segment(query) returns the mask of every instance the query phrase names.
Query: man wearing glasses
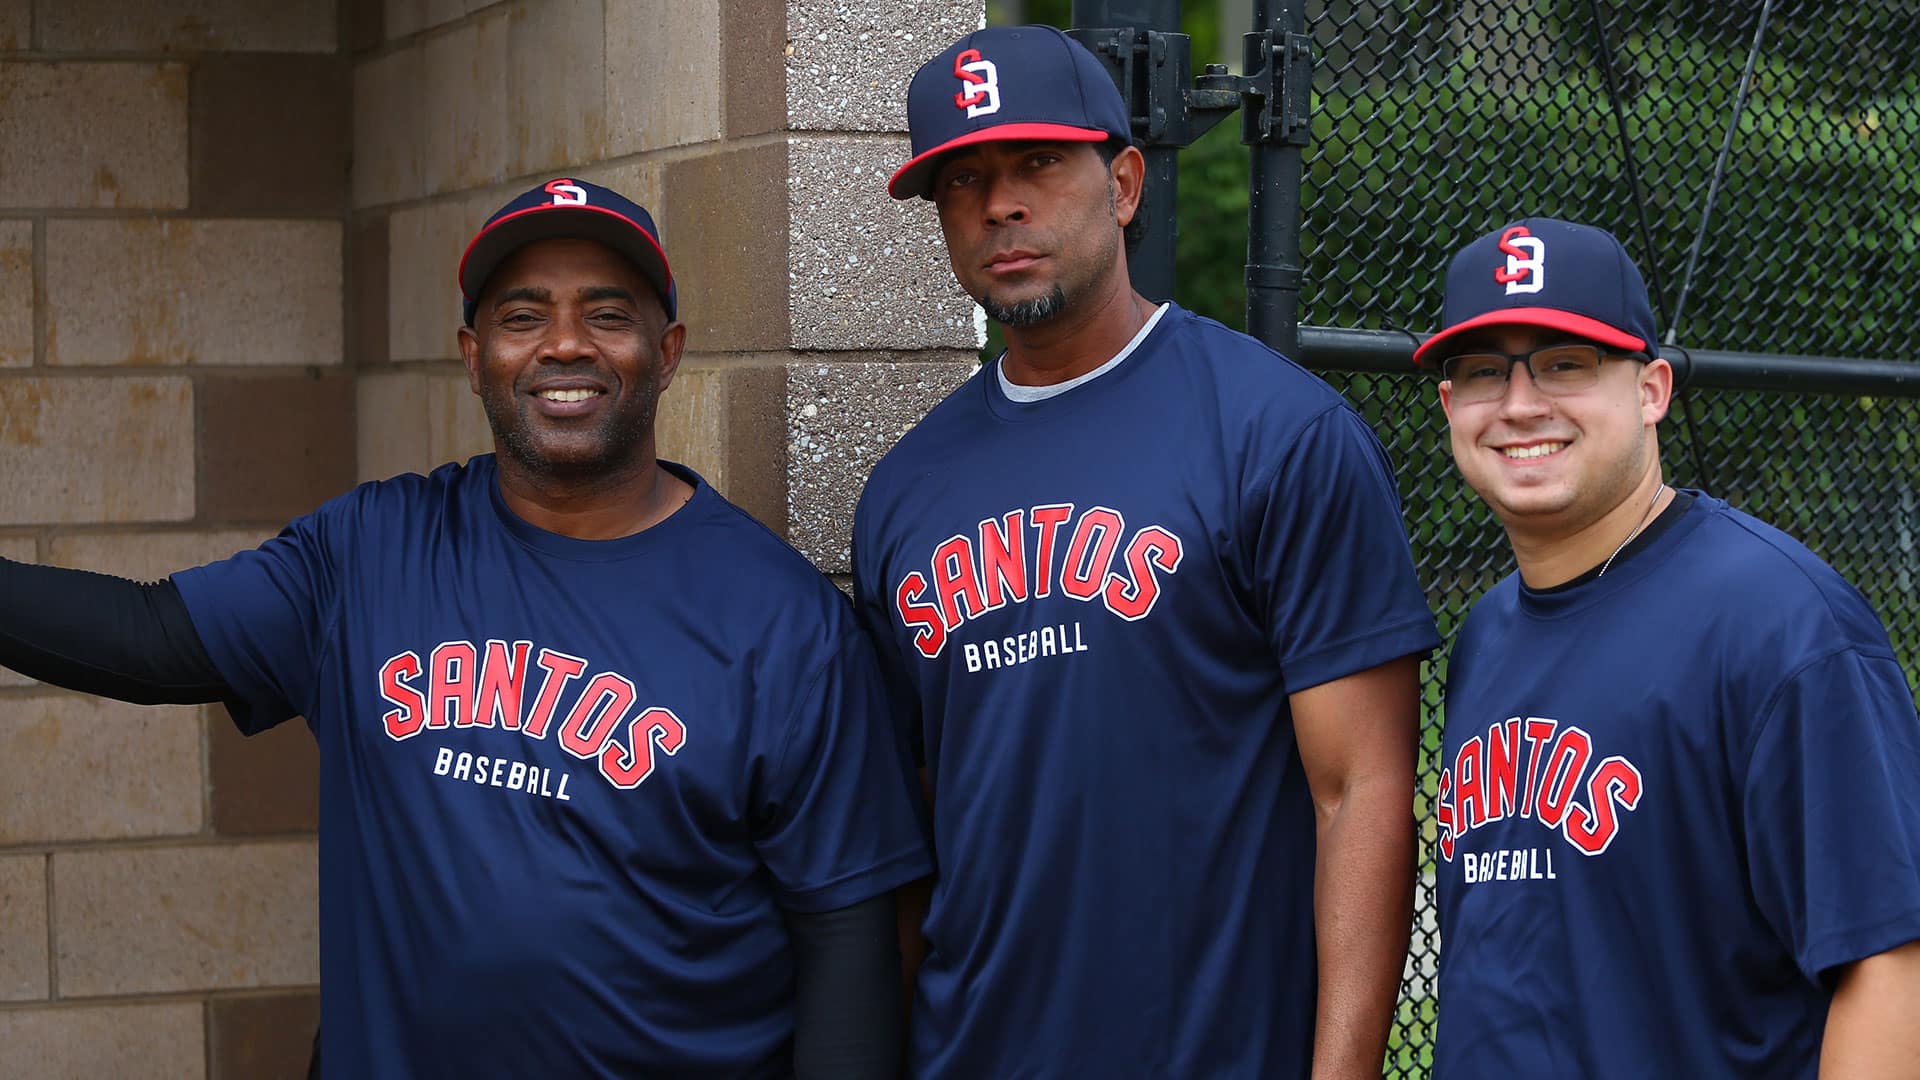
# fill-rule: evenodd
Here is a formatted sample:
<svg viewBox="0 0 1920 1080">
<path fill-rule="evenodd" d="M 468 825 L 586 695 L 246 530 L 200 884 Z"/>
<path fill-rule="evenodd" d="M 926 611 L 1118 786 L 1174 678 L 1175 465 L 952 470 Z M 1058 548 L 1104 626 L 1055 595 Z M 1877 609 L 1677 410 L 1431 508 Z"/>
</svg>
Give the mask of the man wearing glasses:
<svg viewBox="0 0 1920 1080">
<path fill-rule="evenodd" d="M 1513 1076 L 1891 1077 L 1920 1074 L 1920 788 L 1920 731 L 1910 690 L 1882 625 L 1860 593 L 1796 540 L 1708 495 L 1664 483 L 1656 430 L 1674 391 L 1641 275 L 1613 237 L 1596 228 L 1536 217 L 1507 226 L 1464 247 L 1448 270 L 1443 329 L 1416 351 L 1416 363 L 1437 372 L 1457 467 L 1505 526 L 1519 567 L 1477 603 L 1451 649 L 1437 810 L 1441 956 L 1436 1077 Z"/>
</svg>

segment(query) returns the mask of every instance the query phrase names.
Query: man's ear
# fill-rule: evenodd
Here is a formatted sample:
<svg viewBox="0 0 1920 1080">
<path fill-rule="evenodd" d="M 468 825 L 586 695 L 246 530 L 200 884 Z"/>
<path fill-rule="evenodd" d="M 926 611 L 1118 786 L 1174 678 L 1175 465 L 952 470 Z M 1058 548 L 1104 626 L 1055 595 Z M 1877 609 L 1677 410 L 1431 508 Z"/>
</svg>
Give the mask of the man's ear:
<svg viewBox="0 0 1920 1080">
<path fill-rule="evenodd" d="M 469 379 L 470 390 L 478 397 L 481 393 L 480 373 L 481 349 L 476 332 L 470 327 L 462 325 L 457 331 L 457 342 Z"/>
<path fill-rule="evenodd" d="M 675 320 L 665 328 L 659 340 L 660 362 L 656 378 L 656 393 L 664 390 L 671 384 L 682 359 L 687 332 L 684 324 Z"/>
<path fill-rule="evenodd" d="M 1109 167 L 1111 180 L 1114 186 L 1114 208 L 1117 221 L 1123 228 L 1131 224 L 1138 210 L 1144 185 L 1145 164 L 1143 155 L 1136 147 L 1129 145 L 1117 154 Z"/>
<path fill-rule="evenodd" d="M 1663 359 L 1656 358 L 1645 364 L 1639 375 L 1638 385 L 1644 426 L 1653 427 L 1666 417 L 1671 405 L 1674 386 L 1674 373 L 1671 364 Z"/>
</svg>

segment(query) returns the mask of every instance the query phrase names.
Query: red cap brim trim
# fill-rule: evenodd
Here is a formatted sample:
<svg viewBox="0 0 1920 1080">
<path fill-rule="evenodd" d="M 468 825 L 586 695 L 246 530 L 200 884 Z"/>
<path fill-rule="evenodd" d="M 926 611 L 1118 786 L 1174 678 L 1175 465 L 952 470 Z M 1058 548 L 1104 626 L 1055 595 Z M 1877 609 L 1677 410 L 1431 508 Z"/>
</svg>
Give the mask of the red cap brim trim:
<svg viewBox="0 0 1920 1080">
<path fill-rule="evenodd" d="M 1100 142 L 1115 137 L 1106 131 L 1052 123 L 1010 123 L 980 129 L 955 138 L 916 155 L 893 174 L 888 185 L 889 195 L 898 200 L 927 195 L 931 183 L 928 174 L 933 159 L 956 148 L 985 142 L 1018 140 L 1038 141 Z"/>
<path fill-rule="evenodd" d="M 1416 367 L 1426 367 L 1439 356 L 1438 349 L 1466 332 L 1487 326 L 1522 325 L 1561 330 L 1613 347 L 1657 355 L 1657 346 L 1596 319 L 1556 309 L 1540 307 L 1512 307 L 1490 311 L 1447 328 L 1427 339 L 1414 353 L 1413 360 Z"/>
<path fill-rule="evenodd" d="M 570 204 L 566 205 L 547 204 L 527 208 L 499 218 L 489 223 L 475 235 L 463 253 L 456 273 L 463 295 L 470 300 L 475 299 L 485 280 L 468 283 L 466 271 L 468 262 L 476 247 L 506 223 L 533 214 L 569 211 L 594 213 L 623 222 L 642 238 L 657 258 L 665 280 L 659 283 L 663 293 L 673 285 L 672 273 L 663 249 L 653 234 L 632 218 L 613 210 L 591 205 Z"/>
</svg>

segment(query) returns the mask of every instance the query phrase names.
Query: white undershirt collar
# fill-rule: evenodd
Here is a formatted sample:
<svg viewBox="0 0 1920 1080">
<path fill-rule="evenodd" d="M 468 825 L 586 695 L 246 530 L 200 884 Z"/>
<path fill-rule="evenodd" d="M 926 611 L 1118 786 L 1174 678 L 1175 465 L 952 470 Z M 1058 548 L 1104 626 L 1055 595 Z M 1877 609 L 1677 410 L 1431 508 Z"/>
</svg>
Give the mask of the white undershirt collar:
<svg viewBox="0 0 1920 1080">
<path fill-rule="evenodd" d="M 1021 403 L 1032 403 L 1053 398 L 1100 377 L 1116 368 L 1130 355 L 1151 332 L 1170 305 L 1165 303 L 1159 306 L 1132 339 L 1113 357 L 1098 367 L 1082 375 L 1060 383 L 1041 386 L 1029 386 L 1012 383 L 1005 375 L 1002 362 L 1005 354 L 995 360 L 995 374 L 1002 392 L 1008 400 Z"/>
</svg>

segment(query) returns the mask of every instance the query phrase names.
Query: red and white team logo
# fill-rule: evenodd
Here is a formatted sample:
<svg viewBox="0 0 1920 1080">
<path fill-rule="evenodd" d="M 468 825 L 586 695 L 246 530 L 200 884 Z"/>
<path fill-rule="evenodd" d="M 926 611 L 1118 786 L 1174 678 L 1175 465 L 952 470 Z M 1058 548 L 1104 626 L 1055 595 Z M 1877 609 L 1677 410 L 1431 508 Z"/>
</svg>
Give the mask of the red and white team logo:
<svg viewBox="0 0 1920 1080">
<path fill-rule="evenodd" d="M 962 91 L 955 96 L 955 108 L 965 108 L 969 119 L 997 112 L 1002 107 L 996 65 L 991 61 L 984 59 L 978 49 L 967 49 L 955 55 L 954 74 L 962 83 Z"/>
<path fill-rule="evenodd" d="M 670 709 L 661 706 L 639 707 L 638 689 L 630 679 L 613 671 L 593 672 L 588 660 L 520 641 L 490 640 L 479 646 L 470 641 L 442 642 L 424 660 L 412 650 L 390 657 L 380 668 L 380 695 L 394 707 L 381 717 L 385 734 L 398 743 L 427 731 L 474 728 L 498 729 L 538 741 L 553 738 L 568 755 L 594 765 L 609 785 L 626 791 L 637 787 L 657 770 L 656 752 L 671 758 L 687 742 L 687 725 Z"/>
<path fill-rule="evenodd" d="M 980 522 L 974 531 L 956 534 L 934 547 L 926 573 L 916 569 L 906 574 L 895 587 L 891 601 L 903 627 L 913 631 L 916 650 L 928 659 L 940 657 L 955 630 L 987 613 L 1055 593 L 1086 603 L 1100 602 L 1110 613 L 1130 622 L 1146 618 L 1164 592 L 1162 578 L 1178 571 L 1185 548 L 1179 537 L 1160 525 L 1146 525 L 1129 535 L 1121 512 L 1098 505 L 1079 512 L 1068 502 L 1015 509 Z"/>
<path fill-rule="evenodd" d="M 560 178 L 548 182 L 543 189 L 553 197 L 552 206 L 586 206 L 587 200 L 585 190 L 570 179 Z"/>
<path fill-rule="evenodd" d="M 1541 717 L 1512 717 L 1489 726 L 1485 733 L 1465 740 L 1441 774 L 1437 810 L 1440 852 L 1445 861 L 1453 861 L 1458 841 L 1470 831 L 1506 818 L 1531 819 L 1547 830 L 1559 832 L 1565 841 L 1585 856 L 1599 856 L 1615 841 L 1625 817 L 1639 807 L 1645 789 L 1639 768 L 1619 754 L 1596 761 L 1592 737 L 1580 727 Z"/>
<path fill-rule="evenodd" d="M 1543 240 L 1532 235 L 1525 226 L 1514 225 L 1503 232 L 1498 243 L 1499 250 L 1507 256 L 1504 265 L 1495 269 L 1494 280 L 1506 286 L 1506 295 L 1540 292 L 1544 285 L 1546 246 Z"/>
</svg>

